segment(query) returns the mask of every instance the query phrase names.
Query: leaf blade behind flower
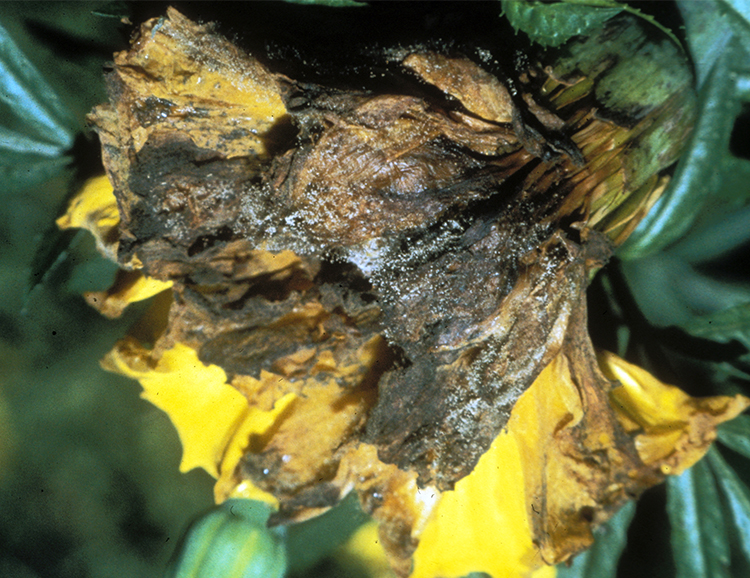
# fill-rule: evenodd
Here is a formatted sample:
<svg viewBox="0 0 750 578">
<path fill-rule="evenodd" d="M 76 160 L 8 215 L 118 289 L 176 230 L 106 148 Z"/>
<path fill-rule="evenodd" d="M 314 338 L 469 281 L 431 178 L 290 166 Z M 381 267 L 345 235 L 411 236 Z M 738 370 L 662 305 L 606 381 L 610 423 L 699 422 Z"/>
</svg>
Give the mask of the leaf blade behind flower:
<svg viewBox="0 0 750 578">
<path fill-rule="evenodd" d="M 0 101 L 7 110 L 3 123 L 11 123 L 10 129 L 17 133 L 19 138 L 27 137 L 39 143 L 40 150 L 46 150 L 43 145 L 51 145 L 57 150 L 61 150 L 70 145 L 72 141 L 74 122 L 57 94 L 34 65 L 21 50 L 5 27 L 0 24 Z M 19 125 L 27 135 L 14 128 Z M 53 156 L 58 153 L 54 152 L 46 156 Z"/>
<path fill-rule="evenodd" d="M 737 339 L 750 350 L 750 302 L 727 308 L 708 315 L 697 316 L 682 327 L 693 335 L 710 339 L 724 343 Z"/>
<path fill-rule="evenodd" d="M 678 578 L 730 578 L 729 569 L 729 549 L 718 491 L 707 465 L 703 461 L 677 477 L 670 477 L 667 482 L 668 487 L 667 510 L 672 528 L 671 542 Z"/>
<path fill-rule="evenodd" d="M 574 558 L 573 563 L 567 567 L 563 565 L 559 566 L 557 574 L 558 578 L 608 578 L 615 575 L 619 558 L 626 545 L 627 539 L 627 530 L 635 513 L 635 502 L 628 502 L 609 522 L 595 532 L 596 540 L 590 549 Z"/>
<path fill-rule="evenodd" d="M 750 459 L 750 416 L 740 416 L 735 419 L 722 425 L 718 430 L 718 438 L 720 442 L 736 452 Z"/>
<path fill-rule="evenodd" d="M 739 536 L 739 545 L 746 560 L 750 563 L 750 491 L 731 467 L 726 462 L 714 447 L 707 454 L 709 463 L 715 474 L 720 487 L 724 494 L 731 514 L 735 529 Z"/>
</svg>

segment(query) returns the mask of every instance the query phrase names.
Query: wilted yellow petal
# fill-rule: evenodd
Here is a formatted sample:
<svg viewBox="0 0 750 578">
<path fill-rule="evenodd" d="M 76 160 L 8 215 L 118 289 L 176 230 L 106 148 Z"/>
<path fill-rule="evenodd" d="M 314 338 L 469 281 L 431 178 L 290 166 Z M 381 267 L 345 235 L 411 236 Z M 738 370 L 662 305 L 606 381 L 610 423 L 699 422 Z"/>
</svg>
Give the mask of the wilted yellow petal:
<svg viewBox="0 0 750 578">
<path fill-rule="evenodd" d="M 118 226 L 120 219 L 117 204 L 110 181 L 106 175 L 101 175 L 87 180 L 82 188 L 70 202 L 67 212 L 55 221 L 60 229 L 83 228 L 88 230 L 94 235 L 98 250 L 112 261 L 116 261 L 116 254 L 119 236 Z"/>
<path fill-rule="evenodd" d="M 111 287 L 105 291 L 95 291 L 83 293 L 86 301 L 106 317 L 113 318 L 118 318 L 129 304 L 147 299 L 159 293 L 172 287 L 173 281 L 161 281 L 145 275 L 139 271 L 128 271 L 120 269 Z"/>
<path fill-rule="evenodd" d="M 602 352 L 597 356 L 602 370 L 608 378 L 619 382 L 620 386 L 611 391 L 612 405 L 626 427 L 637 432 L 636 447 L 641 458 L 646 464 L 659 466 L 665 474 L 678 475 L 701 459 L 716 436 L 716 426 L 737 416 L 750 405 L 750 400 L 742 396 L 720 396 L 701 398 L 693 398 L 676 387 L 664 384 L 643 369 L 627 362 L 611 353 Z"/>
<path fill-rule="evenodd" d="M 717 424 L 734 417 L 750 405 L 750 400 L 741 396 L 694 399 L 677 388 L 665 385 L 645 371 L 607 352 L 597 358 L 606 377 L 623 385 L 610 390 L 610 405 L 601 405 L 596 396 L 603 384 L 585 376 L 564 353 L 557 356 L 516 403 L 506 430 L 501 433 L 470 475 L 456 483 L 455 491 L 444 492 L 425 529 L 414 556 L 415 568 L 412 578 L 457 578 L 472 572 L 485 572 L 496 578 L 527 578 L 535 572 L 555 574 L 545 563 L 560 561 L 591 543 L 590 525 L 603 522 L 617 505 L 623 503 L 624 487 L 629 479 L 636 484 L 629 491 L 640 491 L 662 479 L 664 474 L 678 474 L 701 458 L 713 441 Z M 634 463 L 624 444 L 630 435 L 638 454 Z M 609 426 L 621 418 L 625 431 L 618 432 Z M 604 411 L 609 417 L 590 415 Z"/>
<path fill-rule="evenodd" d="M 511 123 L 513 114 L 513 104 L 509 91 L 497 78 L 469 60 L 432 53 L 417 53 L 410 54 L 402 64 L 416 73 L 427 82 L 436 86 L 441 90 L 460 101 L 467 110 L 483 119 L 498 123 Z"/>
</svg>

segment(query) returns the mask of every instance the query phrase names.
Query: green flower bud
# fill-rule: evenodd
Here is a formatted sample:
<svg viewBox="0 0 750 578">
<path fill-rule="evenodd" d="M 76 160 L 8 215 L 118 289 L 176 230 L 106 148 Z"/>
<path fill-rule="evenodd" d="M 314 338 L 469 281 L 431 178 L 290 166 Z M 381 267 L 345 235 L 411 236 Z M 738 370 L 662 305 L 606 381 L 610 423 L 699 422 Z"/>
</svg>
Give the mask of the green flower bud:
<svg viewBox="0 0 750 578">
<path fill-rule="evenodd" d="M 266 524 L 270 511 L 266 504 L 246 499 L 230 499 L 200 518 L 190 527 L 174 561 L 167 574 L 168 578 L 281 578 L 285 573 L 287 564 L 285 546 L 281 530 L 268 528 Z"/>
</svg>

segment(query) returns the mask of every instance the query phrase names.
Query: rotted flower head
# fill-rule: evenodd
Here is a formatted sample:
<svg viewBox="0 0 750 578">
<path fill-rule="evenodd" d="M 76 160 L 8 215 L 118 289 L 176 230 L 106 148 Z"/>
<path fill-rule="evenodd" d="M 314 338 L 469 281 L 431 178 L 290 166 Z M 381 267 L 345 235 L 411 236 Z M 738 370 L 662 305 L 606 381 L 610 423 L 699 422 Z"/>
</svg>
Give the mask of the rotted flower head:
<svg viewBox="0 0 750 578">
<path fill-rule="evenodd" d="M 587 332 L 585 290 L 590 277 L 629 234 L 668 183 L 664 170 L 676 159 L 695 112 L 687 63 L 675 47 L 656 49 L 633 18 L 614 18 L 600 32 L 530 57 L 510 73 L 484 52 L 437 51 L 423 45 L 385 49 L 377 56 L 404 89 L 384 92 L 308 84 L 274 73 L 218 35 L 171 10 L 166 17 L 144 23 L 130 50 L 117 54 L 108 81 L 111 99 L 93 113 L 114 195 L 108 197 L 92 184 L 72 205 L 61 226 L 88 226 L 126 271 L 112 291 L 89 297 L 104 312 L 115 316 L 128 303 L 165 289 L 147 318 L 104 359 L 105 367 L 140 380 L 146 398 L 169 412 L 184 444 L 182 470 L 200 466 L 217 478 L 216 500 L 254 496 L 276 505 L 271 523 L 296 523 L 326 511 L 353 491 L 380 525 L 380 540 L 396 573 L 427 578 L 483 571 L 495 576 L 523 576 L 569 558 L 592 543 L 591 530 L 648 487 L 691 465 L 708 450 L 717 424 L 740 413 L 750 402 L 743 397 L 695 400 L 609 353 L 595 353 Z M 630 78 L 644 68 L 653 72 L 633 90 Z M 119 239 L 113 242 L 111 222 L 117 206 Z"/>
</svg>

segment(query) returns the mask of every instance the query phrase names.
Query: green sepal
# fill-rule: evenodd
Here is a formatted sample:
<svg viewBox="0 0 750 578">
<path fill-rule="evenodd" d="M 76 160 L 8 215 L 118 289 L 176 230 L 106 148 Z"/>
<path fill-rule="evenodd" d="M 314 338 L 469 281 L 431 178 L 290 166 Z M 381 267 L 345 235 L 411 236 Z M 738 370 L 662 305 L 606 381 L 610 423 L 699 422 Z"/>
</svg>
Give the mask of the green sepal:
<svg viewBox="0 0 750 578">
<path fill-rule="evenodd" d="M 502 10 L 515 30 L 525 32 L 533 42 L 546 46 L 557 47 L 575 36 L 586 34 L 602 26 L 604 22 L 623 11 L 623 7 L 613 2 L 604 1 L 578 2 L 563 2 L 547 3 L 531 1 L 502 0 Z"/>
<path fill-rule="evenodd" d="M 749 78 L 747 74 L 739 75 L 731 68 L 746 55 L 737 43 L 731 43 L 715 64 L 699 95 L 698 119 L 686 152 L 680 161 L 673 179 L 668 189 L 630 237 L 618 251 L 618 257 L 627 260 L 646 257 L 655 253 L 676 242 L 688 232 L 698 218 L 714 203 L 729 195 L 733 204 L 744 202 L 750 197 L 750 187 L 728 190 L 723 187 L 722 179 L 738 170 L 750 178 L 750 163 L 732 158 L 729 153 L 729 141 L 734 122 L 741 109 L 742 101 L 747 99 L 742 88 Z"/>
<path fill-rule="evenodd" d="M 606 21 L 622 12 L 630 13 L 647 22 L 668 36 L 675 45 L 681 45 L 671 30 L 662 25 L 652 17 L 625 3 L 612 0 L 562 0 L 558 2 L 544 2 L 533 0 L 522 1 L 516 0 L 501 0 L 503 13 L 517 32 L 521 31 L 527 34 L 533 42 L 549 47 L 559 46 L 576 36 L 588 34 L 603 25 Z"/>
<path fill-rule="evenodd" d="M 750 55 L 750 6 L 728 0 L 708 0 L 704 2 L 677 2 L 685 21 L 687 42 L 696 71 L 699 94 L 699 119 L 687 150 L 667 191 L 618 252 L 618 256 L 624 259 L 635 259 L 651 255 L 667 247 L 674 248 L 690 260 L 689 252 L 675 246 L 699 223 L 707 219 L 721 225 L 721 218 L 732 218 L 732 213 L 750 201 L 750 161 L 732 156 L 729 146 L 730 138 L 737 117 L 750 100 L 750 76 L 746 64 Z M 691 244 L 699 250 L 707 244 L 702 242 Z M 750 233 L 745 226 L 745 239 L 750 238 Z"/>
</svg>

